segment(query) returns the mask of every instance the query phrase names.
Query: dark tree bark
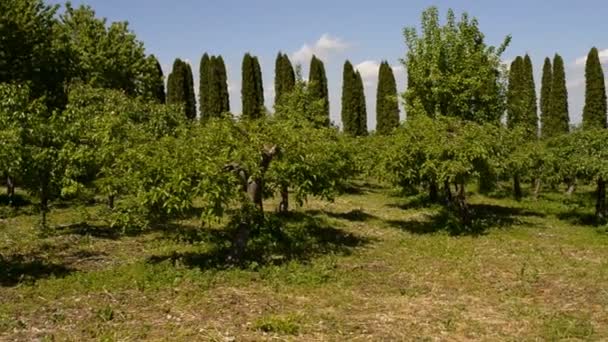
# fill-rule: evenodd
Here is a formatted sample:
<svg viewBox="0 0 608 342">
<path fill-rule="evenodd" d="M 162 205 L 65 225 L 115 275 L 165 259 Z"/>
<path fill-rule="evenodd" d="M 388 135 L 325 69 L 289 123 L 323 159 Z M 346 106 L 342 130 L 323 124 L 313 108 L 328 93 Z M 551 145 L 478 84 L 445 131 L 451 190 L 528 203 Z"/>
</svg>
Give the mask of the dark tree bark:
<svg viewBox="0 0 608 342">
<path fill-rule="evenodd" d="M 285 213 L 289 211 L 289 190 L 287 185 L 283 185 L 281 189 L 281 201 L 279 205 L 278 212 L 283 213 Z"/>
<path fill-rule="evenodd" d="M 515 175 L 513 178 L 513 186 L 514 196 L 517 201 L 519 201 L 521 200 L 523 196 L 522 192 L 520 179 L 519 175 Z"/>
<path fill-rule="evenodd" d="M 457 193 L 455 199 L 456 205 L 461 222 L 462 226 L 470 226 L 471 222 L 471 216 L 470 209 L 466 200 L 466 191 L 464 182 L 459 183 L 461 184 L 457 184 Z"/>
<path fill-rule="evenodd" d="M 448 205 L 451 203 L 452 203 L 453 199 L 452 191 L 451 190 L 449 181 L 446 180 L 444 183 L 445 200 Z"/>
<path fill-rule="evenodd" d="M 605 220 L 607 211 L 606 202 L 606 182 L 600 178 L 597 182 L 596 202 L 596 206 L 595 215 L 599 224 Z"/>
<path fill-rule="evenodd" d="M 439 200 L 438 187 L 436 181 L 435 182 L 434 180 L 429 183 L 429 198 L 432 203 L 437 203 Z"/>
</svg>

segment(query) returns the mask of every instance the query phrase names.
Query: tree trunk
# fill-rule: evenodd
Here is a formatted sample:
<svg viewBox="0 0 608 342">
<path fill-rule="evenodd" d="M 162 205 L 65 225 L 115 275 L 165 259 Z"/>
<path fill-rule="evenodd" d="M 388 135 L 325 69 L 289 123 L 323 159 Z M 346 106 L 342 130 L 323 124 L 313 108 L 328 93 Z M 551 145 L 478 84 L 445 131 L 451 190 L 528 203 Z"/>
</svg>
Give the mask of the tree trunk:
<svg viewBox="0 0 608 342">
<path fill-rule="evenodd" d="M 114 209 L 115 203 L 115 196 L 113 195 L 109 195 L 108 198 L 108 206 L 110 209 Z"/>
<path fill-rule="evenodd" d="M 533 196 L 535 200 L 537 200 L 541 190 L 542 185 L 542 181 L 538 178 L 534 180 L 534 191 Z"/>
<path fill-rule="evenodd" d="M 596 208 L 595 215 L 598 223 L 605 221 L 607 209 L 606 204 L 606 183 L 601 178 L 597 180 L 596 204 Z"/>
<path fill-rule="evenodd" d="M 466 191 L 464 183 L 460 183 L 457 187 L 456 204 L 461 223 L 464 226 L 470 226 L 471 222 L 471 216 L 470 209 L 466 201 Z"/>
<path fill-rule="evenodd" d="M 429 198 L 432 203 L 437 203 L 439 199 L 437 183 L 434 180 L 430 182 L 429 187 Z"/>
<path fill-rule="evenodd" d="M 571 180 L 568 180 L 568 187 L 566 191 L 567 196 L 569 197 L 575 192 L 576 188 L 576 180 L 575 178 Z"/>
<path fill-rule="evenodd" d="M 523 196 L 521 186 L 519 175 L 515 175 L 513 178 L 513 187 L 515 199 L 518 201 L 520 201 Z"/>
<path fill-rule="evenodd" d="M 7 176 L 6 179 L 6 183 L 8 202 L 9 206 L 12 206 L 13 204 L 14 197 L 15 193 L 15 185 L 13 180 L 11 176 Z"/>
<path fill-rule="evenodd" d="M 241 220 L 238 225 L 237 230 L 232 242 L 232 252 L 230 258 L 234 261 L 241 262 L 246 250 L 247 245 L 251 234 L 251 227 L 264 217 L 263 205 L 264 185 L 264 176 L 269 167 L 272 160 L 279 152 L 277 145 L 270 147 L 265 147 L 260 160 L 260 171 L 258 176 L 254 178 L 247 176 L 252 173 L 246 171 L 239 164 L 231 164 L 226 166 L 225 169 L 235 171 L 240 176 L 243 181 L 243 188 L 256 209 L 252 211 L 247 202 L 243 204 Z"/>
<path fill-rule="evenodd" d="M 40 209 L 41 219 L 40 226 L 42 230 L 46 230 L 47 226 L 47 222 L 48 202 L 48 190 L 47 185 L 43 183 L 40 188 L 40 204 L 39 211 Z"/>
<path fill-rule="evenodd" d="M 448 205 L 452 202 L 453 198 L 452 192 L 451 190 L 449 181 L 446 180 L 444 183 L 445 200 Z"/>
<path fill-rule="evenodd" d="M 288 186 L 284 185 L 283 185 L 281 189 L 281 201 L 279 205 L 278 211 L 281 213 L 285 213 L 289 211 L 289 191 Z"/>
</svg>

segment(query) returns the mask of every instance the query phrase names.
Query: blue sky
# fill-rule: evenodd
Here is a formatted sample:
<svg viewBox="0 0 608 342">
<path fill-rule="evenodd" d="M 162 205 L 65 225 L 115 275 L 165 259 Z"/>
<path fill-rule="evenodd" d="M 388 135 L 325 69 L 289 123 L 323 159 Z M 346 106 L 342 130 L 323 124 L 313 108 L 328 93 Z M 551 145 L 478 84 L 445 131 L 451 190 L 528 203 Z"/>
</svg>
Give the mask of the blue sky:
<svg viewBox="0 0 608 342">
<path fill-rule="evenodd" d="M 188 60 L 196 71 L 203 52 L 222 55 L 227 63 L 232 110 L 236 113 L 240 112 L 240 67 L 243 54 L 249 52 L 259 57 L 264 77 L 265 98 L 268 108 L 272 108 L 273 98 L 274 59 L 279 50 L 289 54 L 292 60 L 301 63 L 306 79 L 310 53 L 316 53 L 325 61 L 328 78 L 332 119 L 339 123 L 342 66 L 346 58 L 358 66 L 366 83 L 369 129 L 375 128 L 375 93 L 377 66 L 381 60 L 387 60 L 394 65 L 400 92 L 405 88 L 405 73 L 398 60 L 406 54 L 402 31 L 405 26 L 418 26 L 422 10 L 435 4 L 443 14 L 449 8 L 477 17 L 488 43 L 498 45 L 508 33 L 514 37 L 504 56 L 507 61 L 520 54 L 529 53 L 533 60 L 538 85 L 543 59 L 557 52 L 564 56 L 569 93 L 571 122 L 580 122 L 584 88 L 584 57 L 593 45 L 602 51 L 604 70 L 608 72 L 608 1 L 592 0 L 578 2 L 563 0 L 541 1 L 533 0 L 489 1 L 469 0 L 461 1 L 377 0 L 373 2 L 356 0 L 295 1 L 277 0 L 77 0 L 74 4 L 86 3 L 94 8 L 98 16 L 106 17 L 111 21 L 126 20 L 144 43 L 148 53 L 156 54 L 167 73 L 176 57 Z"/>
</svg>

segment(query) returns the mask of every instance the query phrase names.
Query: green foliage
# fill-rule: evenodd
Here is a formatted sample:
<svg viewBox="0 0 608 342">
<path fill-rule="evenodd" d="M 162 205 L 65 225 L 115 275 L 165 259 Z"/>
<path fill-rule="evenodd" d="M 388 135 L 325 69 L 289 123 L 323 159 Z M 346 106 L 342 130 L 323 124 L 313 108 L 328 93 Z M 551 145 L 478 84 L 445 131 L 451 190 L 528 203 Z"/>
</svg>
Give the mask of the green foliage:
<svg viewBox="0 0 608 342">
<path fill-rule="evenodd" d="M 201 118 L 206 119 L 213 117 L 217 118 L 230 110 L 229 103 L 229 99 L 226 69 L 222 56 L 209 56 L 205 53 L 201 60 L 200 71 L 200 91 L 199 96 L 200 100 Z"/>
<path fill-rule="evenodd" d="M 182 105 L 184 110 L 185 117 L 186 117 L 192 120 L 196 117 L 196 105 L 193 84 L 192 73 L 190 65 L 180 59 L 176 59 L 174 62 L 172 71 L 168 79 L 167 104 Z"/>
<path fill-rule="evenodd" d="M 403 63 L 408 73 L 408 87 L 404 95 L 408 116 L 423 114 L 431 117 L 444 116 L 454 116 L 462 119 L 480 122 L 498 122 L 504 111 L 504 94 L 503 69 L 500 58 L 510 41 L 510 36 L 506 37 L 503 43 L 498 48 L 486 45 L 483 33 L 479 30 L 477 20 L 464 13 L 458 22 L 452 9 L 448 11 L 446 25 L 440 26 L 437 7 L 430 7 L 422 14 L 422 31 L 419 35 L 414 27 L 409 27 L 404 30 L 408 51 Z"/>
<path fill-rule="evenodd" d="M 509 128 L 521 127 L 526 131 L 528 136 L 532 139 L 537 138 L 538 126 L 536 96 L 531 59 L 527 55 L 523 58 L 519 56 L 512 62 L 509 74 L 509 81 L 507 95 L 507 124 Z"/>
<path fill-rule="evenodd" d="M 399 126 L 399 107 L 396 83 L 392 68 L 390 66 L 387 61 L 381 63 L 379 70 L 377 94 L 376 95 L 376 130 L 378 134 L 385 135 L 390 134 L 393 130 Z"/>
<path fill-rule="evenodd" d="M 362 80 L 358 70 L 356 73 L 350 61 L 346 61 L 344 65 L 343 78 L 342 101 L 342 121 L 345 133 L 352 136 L 360 136 L 367 135 L 367 125 L 366 106 Z"/>
<path fill-rule="evenodd" d="M 146 58 L 145 50 L 143 44 L 129 28 L 127 22 L 114 22 L 108 25 L 106 18 L 96 18 L 93 8 L 83 5 L 74 9 L 68 2 L 65 12 L 60 16 L 62 35 L 69 47 L 73 60 L 70 64 L 74 79 L 94 87 L 124 90 L 129 95 L 146 95 L 146 90 L 153 88 L 158 84 L 158 79 L 147 76 L 157 74 L 156 66 L 154 60 Z"/>
<path fill-rule="evenodd" d="M 329 98 L 328 95 L 328 86 L 324 63 L 313 54 L 310 64 L 309 73 L 309 86 L 313 95 L 317 99 L 322 100 L 324 105 L 324 112 L 326 125 L 330 124 Z"/>
<path fill-rule="evenodd" d="M 276 58 L 275 67 L 275 106 L 279 105 L 286 94 L 290 93 L 294 89 L 296 81 L 294 70 L 288 56 L 280 52 L 279 53 Z"/>
<path fill-rule="evenodd" d="M 209 110 L 209 87 L 210 65 L 210 60 L 209 55 L 206 53 L 202 56 L 199 67 L 199 100 L 200 118 L 205 120 L 208 116 Z"/>
<path fill-rule="evenodd" d="M 603 68 L 600 62 L 598 50 L 594 46 L 591 50 L 588 55 L 586 63 L 585 74 L 586 82 L 585 103 L 583 111 L 583 126 L 586 128 L 606 128 L 607 122 L 607 102 L 606 91 Z"/>
<path fill-rule="evenodd" d="M 147 76 L 149 79 L 144 82 L 144 85 L 148 87 L 148 89 L 144 89 L 143 96 L 146 100 L 150 100 L 162 104 L 166 104 L 165 82 L 162 68 L 160 63 L 154 55 L 150 55 L 148 58 L 149 63 L 155 66 Z"/>
<path fill-rule="evenodd" d="M 248 53 L 243 57 L 242 68 L 242 87 L 241 91 L 242 101 L 242 117 L 249 119 L 254 119 L 261 118 L 264 114 L 264 100 L 262 76 L 260 66 L 257 57 L 253 57 Z"/>
<path fill-rule="evenodd" d="M 41 0 L 8 0 L 0 2 L 0 55 L 0 83 L 11 82 L 23 84 L 28 83 L 32 98 L 38 98 L 46 95 L 46 104 L 51 107 L 62 107 L 65 103 L 64 84 L 69 78 L 74 56 L 69 50 L 65 35 L 61 34 L 63 29 L 56 17 L 58 6 L 47 5 Z"/>
<path fill-rule="evenodd" d="M 547 136 L 545 128 L 550 118 L 551 98 L 551 91 L 553 79 L 553 74 L 551 60 L 547 57 L 544 62 L 543 69 L 541 86 L 540 103 L 541 117 L 540 115 L 541 127 L 541 137 L 545 138 Z"/>
<path fill-rule="evenodd" d="M 553 64 L 552 81 L 550 97 L 549 111 L 543 123 L 543 137 L 549 138 L 568 133 L 569 129 L 568 101 L 568 97 L 566 85 L 564 65 L 563 59 L 560 55 L 556 54 L 554 58 Z"/>
</svg>

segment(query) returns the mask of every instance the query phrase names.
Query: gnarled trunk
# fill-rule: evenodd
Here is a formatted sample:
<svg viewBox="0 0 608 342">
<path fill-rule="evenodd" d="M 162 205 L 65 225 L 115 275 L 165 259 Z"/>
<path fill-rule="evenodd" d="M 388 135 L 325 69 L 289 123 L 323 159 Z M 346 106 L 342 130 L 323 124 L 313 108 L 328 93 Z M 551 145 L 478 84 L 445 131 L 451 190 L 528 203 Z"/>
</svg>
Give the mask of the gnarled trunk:
<svg viewBox="0 0 608 342">
<path fill-rule="evenodd" d="M 252 214 L 248 203 L 244 203 L 242 210 L 244 214 L 238 224 L 237 230 L 232 242 L 232 250 L 231 259 L 235 261 L 241 261 L 245 253 L 246 249 L 251 233 L 251 226 L 260 222 L 252 222 L 260 219 L 264 217 L 263 208 L 264 180 L 265 174 L 269 167 L 272 160 L 279 152 L 278 148 L 275 144 L 274 146 L 265 148 L 262 153 L 259 166 L 260 171 L 256 177 L 249 176 L 251 173 L 243 169 L 240 165 L 233 163 L 225 167 L 225 169 L 237 172 L 243 183 L 243 189 L 247 194 L 251 202 L 255 207 L 255 212 Z"/>
</svg>

